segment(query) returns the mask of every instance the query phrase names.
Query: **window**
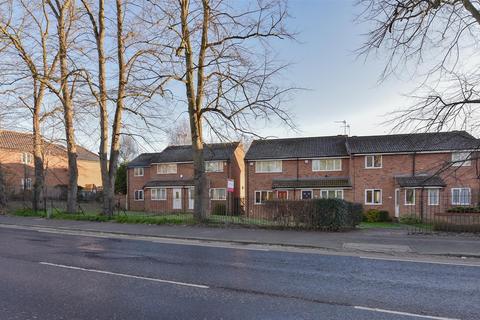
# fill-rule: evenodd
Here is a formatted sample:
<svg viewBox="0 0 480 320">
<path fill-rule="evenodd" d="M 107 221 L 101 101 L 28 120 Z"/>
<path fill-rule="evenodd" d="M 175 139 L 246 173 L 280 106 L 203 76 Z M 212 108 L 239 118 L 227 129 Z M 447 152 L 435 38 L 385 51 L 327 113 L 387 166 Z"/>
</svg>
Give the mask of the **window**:
<svg viewBox="0 0 480 320">
<path fill-rule="evenodd" d="M 470 152 L 454 152 L 456 153 L 452 153 L 452 166 L 470 166 L 471 164 L 470 156 Z"/>
<path fill-rule="evenodd" d="M 333 190 L 320 190 L 320 197 L 323 198 L 327 199 L 330 198 L 334 198 L 343 199 L 343 190 L 339 189 L 337 190 Z"/>
<path fill-rule="evenodd" d="M 206 172 L 223 172 L 223 161 L 209 161 L 205 162 L 205 168 Z"/>
<path fill-rule="evenodd" d="M 312 190 L 302 190 L 301 193 L 301 199 L 304 200 L 312 199 L 312 194 L 313 194 Z"/>
<path fill-rule="evenodd" d="M 428 205 L 439 205 L 439 189 L 428 189 Z"/>
<path fill-rule="evenodd" d="M 134 200 L 137 201 L 143 201 L 144 199 L 144 191 L 142 190 L 135 190 L 134 195 Z"/>
<path fill-rule="evenodd" d="M 22 190 L 31 190 L 32 188 L 32 179 L 30 178 L 22 178 L 21 181 L 21 186 Z"/>
<path fill-rule="evenodd" d="M 157 164 L 157 174 L 176 174 L 177 172 L 177 164 L 175 163 L 171 163 L 169 164 Z"/>
<path fill-rule="evenodd" d="M 382 168 L 382 156 L 380 155 L 369 155 L 365 156 L 365 168 Z"/>
<path fill-rule="evenodd" d="M 470 188 L 453 188 L 451 189 L 452 197 L 452 205 L 469 205 L 470 203 L 470 198 L 471 194 L 470 192 Z"/>
<path fill-rule="evenodd" d="M 266 201 L 271 200 L 273 200 L 273 191 L 255 191 L 255 204 L 262 204 Z"/>
<path fill-rule="evenodd" d="M 22 153 L 21 163 L 24 164 L 32 164 L 33 162 L 33 155 L 30 153 L 24 152 L 26 153 Z"/>
<path fill-rule="evenodd" d="M 288 198 L 288 190 L 280 190 L 278 191 L 277 192 L 277 199 L 282 200 L 287 200 Z"/>
<path fill-rule="evenodd" d="M 213 188 L 209 190 L 211 191 L 210 192 L 211 200 L 226 200 L 226 189 L 224 188 Z"/>
<path fill-rule="evenodd" d="M 316 159 L 312 160 L 312 171 L 340 171 L 341 169 L 341 159 Z"/>
<path fill-rule="evenodd" d="M 167 190 L 164 188 L 152 188 L 151 191 L 151 200 L 166 200 L 167 198 Z"/>
<path fill-rule="evenodd" d="M 405 189 L 405 205 L 415 205 L 415 189 L 411 188 L 409 189 Z"/>
<path fill-rule="evenodd" d="M 365 204 L 373 205 L 377 205 L 382 204 L 382 190 L 380 189 L 366 189 L 365 192 Z"/>
<path fill-rule="evenodd" d="M 280 160 L 274 160 L 270 161 L 256 161 L 256 172 L 259 173 L 279 172 L 282 172 L 282 161 Z"/>
<path fill-rule="evenodd" d="M 144 168 L 142 167 L 136 167 L 138 168 L 134 168 L 134 176 L 144 176 Z"/>
</svg>

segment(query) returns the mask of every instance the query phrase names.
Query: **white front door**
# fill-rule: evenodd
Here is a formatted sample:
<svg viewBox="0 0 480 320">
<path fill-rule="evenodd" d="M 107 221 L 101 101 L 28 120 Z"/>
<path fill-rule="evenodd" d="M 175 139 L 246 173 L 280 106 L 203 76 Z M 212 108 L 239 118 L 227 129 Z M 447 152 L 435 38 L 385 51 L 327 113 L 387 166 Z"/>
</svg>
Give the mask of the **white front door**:
<svg viewBox="0 0 480 320">
<path fill-rule="evenodd" d="M 188 197 L 189 201 L 188 204 L 188 209 L 194 209 L 194 188 L 192 187 L 188 189 Z"/>
<path fill-rule="evenodd" d="M 400 189 L 396 188 L 398 189 L 395 189 L 395 217 L 397 217 L 398 219 L 400 212 Z"/>
<path fill-rule="evenodd" d="M 174 188 L 176 189 L 173 189 L 173 209 L 182 209 L 182 189 L 178 188 Z"/>
</svg>

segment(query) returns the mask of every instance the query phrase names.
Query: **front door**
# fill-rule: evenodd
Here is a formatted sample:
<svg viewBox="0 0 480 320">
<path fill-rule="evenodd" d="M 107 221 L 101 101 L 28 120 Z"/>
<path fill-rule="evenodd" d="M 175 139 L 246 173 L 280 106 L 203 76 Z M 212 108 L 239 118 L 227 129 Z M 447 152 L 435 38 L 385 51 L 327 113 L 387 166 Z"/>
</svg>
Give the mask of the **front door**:
<svg viewBox="0 0 480 320">
<path fill-rule="evenodd" d="M 173 189 L 173 209 L 182 209 L 182 189 L 178 188 L 174 188 L 176 189 Z"/>
<path fill-rule="evenodd" d="M 400 189 L 396 188 L 398 189 L 395 189 L 395 217 L 397 217 L 398 218 L 400 214 Z"/>
<path fill-rule="evenodd" d="M 189 209 L 193 210 L 194 208 L 194 188 L 192 187 L 190 188 L 188 188 L 188 200 L 189 198 L 188 205 L 188 209 Z"/>
</svg>

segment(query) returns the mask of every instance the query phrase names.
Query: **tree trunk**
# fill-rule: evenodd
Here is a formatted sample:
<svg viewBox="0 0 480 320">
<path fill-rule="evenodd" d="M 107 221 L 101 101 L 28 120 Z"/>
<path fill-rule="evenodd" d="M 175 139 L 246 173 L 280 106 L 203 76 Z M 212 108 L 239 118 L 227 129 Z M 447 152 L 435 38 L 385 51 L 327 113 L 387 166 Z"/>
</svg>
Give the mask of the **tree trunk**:
<svg viewBox="0 0 480 320">
<path fill-rule="evenodd" d="M 35 177 L 33 195 L 33 201 L 32 205 L 34 212 L 36 212 L 43 209 L 44 199 L 44 172 L 43 149 L 43 140 L 41 135 L 40 122 L 40 113 L 43 96 L 44 88 L 41 84 L 41 88 L 39 93 L 34 99 L 33 127 L 34 165 L 34 173 Z"/>
</svg>

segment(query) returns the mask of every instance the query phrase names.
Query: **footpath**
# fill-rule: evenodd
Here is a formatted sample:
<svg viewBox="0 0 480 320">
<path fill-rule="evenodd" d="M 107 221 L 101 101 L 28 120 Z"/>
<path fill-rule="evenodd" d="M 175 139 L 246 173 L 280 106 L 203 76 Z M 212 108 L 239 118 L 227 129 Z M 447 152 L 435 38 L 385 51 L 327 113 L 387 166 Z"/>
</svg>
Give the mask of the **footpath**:
<svg viewBox="0 0 480 320">
<path fill-rule="evenodd" d="M 319 249 L 346 252 L 373 252 L 397 255 L 405 255 L 409 254 L 476 258 L 480 258 L 480 236 L 476 235 L 447 234 L 443 235 L 429 234 L 425 235 L 409 234 L 405 229 L 360 229 L 347 232 L 331 232 L 255 229 L 229 226 L 221 227 L 170 225 L 123 224 L 114 222 L 92 222 L 48 219 L 27 217 L 6 216 L 0 215 L 0 227 L 26 227 L 47 228 L 66 231 L 77 231 L 135 236 L 222 242 L 241 244 L 269 245 Z"/>
</svg>

